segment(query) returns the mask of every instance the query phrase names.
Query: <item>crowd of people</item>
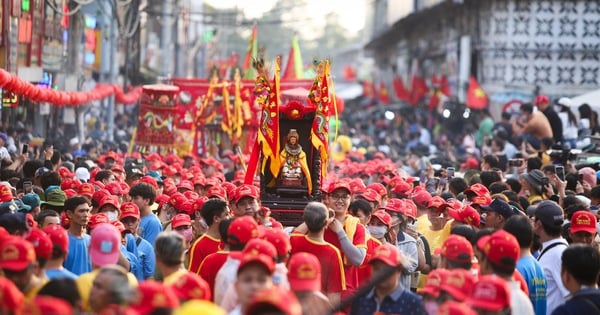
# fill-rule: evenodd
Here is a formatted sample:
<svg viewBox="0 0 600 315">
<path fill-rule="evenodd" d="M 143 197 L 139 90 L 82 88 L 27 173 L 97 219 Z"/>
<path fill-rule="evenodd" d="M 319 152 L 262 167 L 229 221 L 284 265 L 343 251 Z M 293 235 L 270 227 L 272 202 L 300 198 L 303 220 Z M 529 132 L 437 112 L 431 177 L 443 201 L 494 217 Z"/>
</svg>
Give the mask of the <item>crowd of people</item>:
<svg viewBox="0 0 600 315">
<path fill-rule="evenodd" d="M 306 203 L 299 225 L 283 226 L 261 202 L 261 187 L 244 183 L 245 173 L 237 169 L 235 155 L 220 159 L 152 153 L 91 152 L 76 145 L 64 153 L 49 145 L 37 150 L 21 146 L 10 134 L 0 133 L 0 300 L 0 314 L 436 314 L 600 314 L 598 214 L 600 199 L 597 165 L 578 165 L 564 155 L 554 156 L 547 151 L 556 144 L 581 146 L 577 137 L 554 137 L 555 125 L 546 116 L 548 99 L 539 96 L 534 104 L 522 104 L 519 116 L 495 122 L 484 112 L 478 130 L 445 150 L 429 150 L 433 135 L 417 121 L 407 126 L 406 153 L 400 158 L 392 148 L 351 150 L 341 162 L 335 162 L 321 185 L 322 199 Z M 366 139 L 354 135 L 353 146 L 362 147 Z"/>
</svg>

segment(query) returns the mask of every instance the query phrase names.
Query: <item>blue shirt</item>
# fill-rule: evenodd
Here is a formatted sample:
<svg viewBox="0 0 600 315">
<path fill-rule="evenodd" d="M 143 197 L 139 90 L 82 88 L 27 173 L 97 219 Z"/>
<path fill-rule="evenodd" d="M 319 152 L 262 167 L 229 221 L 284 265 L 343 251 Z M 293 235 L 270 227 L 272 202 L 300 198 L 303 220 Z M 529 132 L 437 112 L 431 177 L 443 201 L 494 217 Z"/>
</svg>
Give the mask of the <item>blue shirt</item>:
<svg viewBox="0 0 600 315">
<path fill-rule="evenodd" d="M 143 278 L 141 266 L 138 259 L 137 255 L 128 251 L 126 246 L 125 245 L 121 245 L 121 252 L 127 259 L 130 265 L 130 269 L 129 272 L 136 276 L 137 279 L 141 281 Z"/>
<path fill-rule="evenodd" d="M 146 279 L 153 276 L 155 272 L 155 268 L 156 262 L 155 252 L 153 246 L 146 240 L 140 237 L 137 237 L 141 240 L 138 245 L 138 258 L 141 266 L 142 272 L 144 279 Z"/>
<path fill-rule="evenodd" d="M 532 256 L 524 256 L 519 259 L 516 268 L 523 277 L 528 287 L 529 293 L 529 297 L 532 303 L 536 315 L 545 315 L 547 307 L 546 302 L 547 286 L 546 277 L 538 261 Z"/>
<path fill-rule="evenodd" d="M 66 269 L 77 275 L 90 272 L 92 270 L 90 258 L 88 252 L 89 247 L 91 238 L 89 234 L 85 234 L 81 237 L 76 237 L 69 233 L 68 232 L 69 242 L 68 253 L 63 265 Z"/>
<path fill-rule="evenodd" d="M 140 230 L 139 234 L 152 245 L 154 244 L 155 240 L 158 235 L 162 230 L 162 225 L 160 221 L 156 215 L 152 214 L 145 216 L 140 219 L 139 230 Z"/>
<path fill-rule="evenodd" d="M 62 268 L 63 269 L 45 269 L 46 277 L 51 280 L 54 279 L 59 279 L 66 278 L 75 280 L 78 276 L 75 274 L 66 269 Z"/>
<path fill-rule="evenodd" d="M 577 292 L 569 299 L 563 304 L 557 307 L 552 313 L 552 315 L 570 315 L 599 314 L 600 306 L 600 290 L 593 288 L 585 288 Z"/>
<path fill-rule="evenodd" d="M 366 295 L 357 299 L 352 303 L 350 315 L 354 315 L 373 314 L 378 311 L 381 314 L 404 314 L 425 315 L 426 313 L 421 297 L 405 289 L 399 284 L 396 290 L 391 294 L 383 299 L 381 304 L 378 304 L 375 294 L 375 289 L 373 289 Z"/>
</svg>

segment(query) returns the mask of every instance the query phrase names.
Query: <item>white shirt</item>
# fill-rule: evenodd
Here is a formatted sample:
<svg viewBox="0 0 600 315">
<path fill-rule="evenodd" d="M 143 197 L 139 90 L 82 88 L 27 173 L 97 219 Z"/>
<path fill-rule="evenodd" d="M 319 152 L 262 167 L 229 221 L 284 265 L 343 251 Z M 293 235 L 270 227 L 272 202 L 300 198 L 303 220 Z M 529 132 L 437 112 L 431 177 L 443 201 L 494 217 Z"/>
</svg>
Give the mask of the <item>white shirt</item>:
<svg viewBox="0 0 600 315">
<path fill-rule="evenodd" d="M 567 241 L 561 237 L 550 240 L 543 243 L 541 252 L 543 255 L 537 259 L 547 279 L 547 310 L 546 314 L 551 314 L 555 309 L 566 301 L 566 297 L 569 295 L 569 291 L 564 286 L 561 279 L 561 260 L 563 251 L 568 247 Z M 561 243 L 565 245 L 557 245 L 544 252 L 544 248 L 547 248 L 555 243 Z"/>
<path fill-rule="evenodd" d="M 214 290 L 215 294 L 214 300 L 215 304 L 220 305 L 222 301 L 229 286 L 233 284 L 236 278 L 237 270 L 240 263 L 238 259 L 231 258 L 231 256 L 228 256 L 227 260 L 219 270 L 216 276 L 215 281 L 215 286 Z"/>
<path fill-rule="evenodd" d="M 520 287 L 520 283 L 516 281 L 508 281 L 509 288 L 511 293 L 511 314 L 526 315 L 534 315 L 535 313 L 531 301 L 527 295 L 522 291 Z"/>
</svg>

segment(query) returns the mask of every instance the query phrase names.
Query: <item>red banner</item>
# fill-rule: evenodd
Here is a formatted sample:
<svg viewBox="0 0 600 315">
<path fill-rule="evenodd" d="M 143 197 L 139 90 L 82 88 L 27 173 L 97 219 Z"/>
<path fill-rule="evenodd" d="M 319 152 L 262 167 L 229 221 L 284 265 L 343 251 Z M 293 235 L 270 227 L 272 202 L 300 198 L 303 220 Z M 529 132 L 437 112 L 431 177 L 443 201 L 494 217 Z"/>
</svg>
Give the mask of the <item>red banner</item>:
<svg viewBox="0 0 600 315">
<path fill-rule="evenodd" d="M 144 86 L 138 124 L 138 128 L 136 136 L 136 144 L 143 146 L 167 146 L 171 147 L 175 144 L 177 112 L 176 101 L 179 90 L 176 86 L 155 85 L 153 86 Z"/>
</svg>

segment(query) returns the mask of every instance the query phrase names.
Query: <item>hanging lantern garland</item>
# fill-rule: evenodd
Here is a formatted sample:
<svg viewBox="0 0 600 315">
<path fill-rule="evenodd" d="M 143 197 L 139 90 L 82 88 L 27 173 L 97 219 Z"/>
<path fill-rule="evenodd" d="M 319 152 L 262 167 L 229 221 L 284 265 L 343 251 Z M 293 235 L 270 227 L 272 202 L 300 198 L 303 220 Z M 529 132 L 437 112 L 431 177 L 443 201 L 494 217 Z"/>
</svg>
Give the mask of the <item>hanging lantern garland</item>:
<svg viewBox="0 0 600 315">
<path fill-rule="evenodd" d="M 113 84 L 97 84 L 92 90 L 85 92 L 78 91 L 72 92 L 59 91 L 46 88 L 41 88 L 22 79 L 0 68 L 0 88 L 22 96 L 34 102 L 45 102 L 60 106 L 78 106 L 114 95 L 116 103 L 128 105 L 137 103 L 141 97 L 142 91 L 142 87 L 134 87 L 128 93 L 124 93 L 123 89 L 119 85 Z"/>
</svg>

